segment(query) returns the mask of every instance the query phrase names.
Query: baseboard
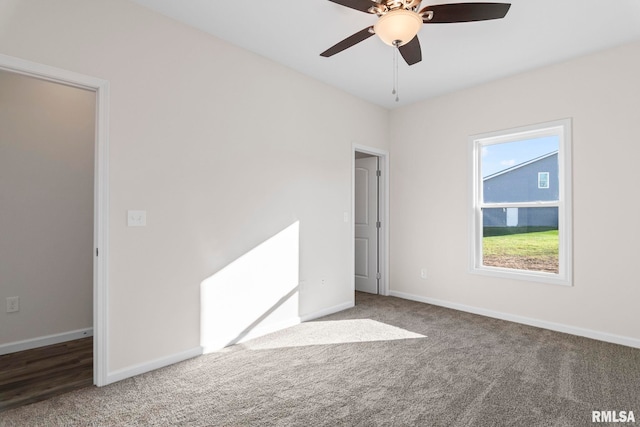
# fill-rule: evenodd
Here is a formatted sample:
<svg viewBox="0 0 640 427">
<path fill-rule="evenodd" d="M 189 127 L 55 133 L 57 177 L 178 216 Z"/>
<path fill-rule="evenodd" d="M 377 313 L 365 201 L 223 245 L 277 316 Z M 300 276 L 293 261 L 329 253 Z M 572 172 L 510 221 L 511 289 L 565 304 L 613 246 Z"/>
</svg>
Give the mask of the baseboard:
<svg viewBox="0 0 640 427">
<path fill-rule="evenodd" d="M 118 370 L 108 374 L 107 376 L 105 385 L 113 383 L 132 377 L 161 368 L 190 359 L 202 355 L 202 347 L 197 347 L 192 349 L 154 360 L 123 369 Z"/>
<path fill-rule="evenodd" d="M 228 346 L 245 342 L 252 339 L 294 326 L 303 322 L 312 320 L 350 308 L 355 305 L 351 302 L 346 302 L 341 304 L 324 309 L 308 314 L 299 317 L 295 317 L 284 321 L 262 327 L 258 327 L 252 330 L 241 338 L 232 340 L 228 342 L 223 342 L 216 345 L 203 347 L 203 354 L 207 354 L 221 349 Z"/>
<path fill-rule="evenodd" d="M 301 319 L 298 317 L 294 317 L 294 318 L 283 321 L 265 326 L 256 328 L 251 331 L 241 338 L 237 343 L 241 343 L 262 336 L 284 329 L 294 326 L 301 323 Z M 233 342 L 234 345 L 237 342 Z"/>
<path fill-rule="evenodd" d="M 301 323 L 299 316 L 280 322 L 254 328 L 249 332 L 239 337 L 229 340 L 225 340 L 212 345 L 203 346 L 202 348 L 203 354 L 206 354 L 217 351 L 229 346 L 246 342 L 246 341 L 266 335 Z"/>
<path fill-rule="evenodd" d="M 93 328 L 86 328 L 62 333 L 44 336 L 26 340 L 18 341 L 0 345 L 0 355 L 12 353 L 46 346 L 65 342 L 88 337 L 93 336 Z"/>
<path fill-rule="evenodd" d="M 456 303 L 394 291 L 390 291 L 390 296 L 416 301 L 484 316 L 513 322 L 555 331 L 626 346 L 636 348 L 640 348 L 640 340 L 633 338 L 577 327 L 521 316 Z"/>
<path fill-rule="evenodd" d="M 354 307 L 354 301 L 349 301 L 324 309 L 311 313 L 304 315 L 300 317 L 301 321 L 304 322 L 312 320 L 332 314 Z"/>
<path fill-rule="evenodd" d="M 118 370 L 108 374 L 105 385 L 119 381 L 189 359 L 217 349 L 198 347 L 190 350 L 131 367 Z M 322 317 L 353 307 L 354 303 L 350 301 L 344 303 L 311 313 L 266 327 L 257 329 L 244 337 L 239 342 L 260 336 L 295 325 L 301 322 L 313 320 Z"/>
</svg>

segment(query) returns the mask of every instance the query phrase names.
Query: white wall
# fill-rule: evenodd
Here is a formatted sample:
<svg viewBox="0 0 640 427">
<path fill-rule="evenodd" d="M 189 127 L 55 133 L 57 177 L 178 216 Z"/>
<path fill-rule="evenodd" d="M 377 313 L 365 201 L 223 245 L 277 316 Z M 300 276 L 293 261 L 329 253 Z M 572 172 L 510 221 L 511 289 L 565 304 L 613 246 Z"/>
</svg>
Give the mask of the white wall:
<svg viewBox="0 0 640 427">
<path fill-rule="evenodd" d="M 640 292 L 637 264 L 640 229 L 638 218 L 640 203 L 637 197 L 640 123 L 638 116 L 640 61 L 640 42 L 480 86 L 396 110 L 391 113 L 391 286 L 393 291 L 425 299 L 431 299 L 625 337 L 640 342 L 640 323 L 638 315 Z M 468 273 L 468 259 L 469 135 L 554 120 L 573 118 L 574 287 L 566 287 L 472 275 Z M 428 279 L 420 279 L 421 267 L 428 268 Z"/>
<path fill-rule="evenodd" d="M 350 226 L 342 218 L 351 205 L 351 143 L 388 149 L 388 112 L 295 72 L 123 0 L 95 1 L 74 0 L 36 1 L 0 0 L 0 52 L 110 81 L 110 155 L 109 372 L 114 372 L 193 349 L 200 345 L 200 285 L 262 243 L 296 223 L 299 228 L 299 279 L 305 282 L 292 316 L 309 314 L 352 301 L 351 282 L 352 259 Z M 147 210 L 147 227 L 126 228 L 126 209 Z M 285 289 L 260 277 L 259 270 L 252 285 L 275 290 L 268 297 L 276 303 Z M 233 298 L 227 301 L 254 300 L 257 295 L 241 287 L 230 286 Z M 243 331 L 247 324 L 231 325 L 235 331 Z M 251 305 L 240 304 L 238 311 Z"/>
<path fill-rule="evenodd" d="M 83 329 L 92 328 L 93 246 L 93 193 L 95 93 L 80 89 L 35 79 L 0 70 L 0 302 L 0 345 Z M 20 297 L 20 312 L 5 313 L 5 297 Z"/>
</svg>

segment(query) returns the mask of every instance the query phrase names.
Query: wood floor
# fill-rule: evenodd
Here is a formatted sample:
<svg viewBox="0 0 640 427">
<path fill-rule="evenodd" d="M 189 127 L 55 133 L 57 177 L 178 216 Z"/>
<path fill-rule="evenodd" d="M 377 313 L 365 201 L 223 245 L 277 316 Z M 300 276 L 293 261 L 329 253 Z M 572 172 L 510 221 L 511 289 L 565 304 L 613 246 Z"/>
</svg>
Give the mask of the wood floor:
<svg viewBox="0 0 640 427">
<path fill-rule="evenodd" d="M 0 411 L 47 399 L 53 396 L 93 385 L 93 337 L 81 339 L 25 351 L 0 356 Z"/>
</svg>

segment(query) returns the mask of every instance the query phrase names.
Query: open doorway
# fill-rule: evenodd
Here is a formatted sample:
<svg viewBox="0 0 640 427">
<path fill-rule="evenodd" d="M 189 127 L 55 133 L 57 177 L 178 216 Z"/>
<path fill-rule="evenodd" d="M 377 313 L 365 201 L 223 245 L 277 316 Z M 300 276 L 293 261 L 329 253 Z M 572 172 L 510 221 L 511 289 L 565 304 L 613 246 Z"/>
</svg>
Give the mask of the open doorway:
<svg viewBox="0 0 640 427">
<path fill-rule="evenodd" d="M 36 255 L 41 256 L 45 266 L 38 279 L 29 278 L 30 285 L 39 280 L 45 289 L 14 287 L 7 298 L 20 297 L 10 314 L 13 322 L 20 325 L 49 324 L 42 330 L 23 330 L 11 329 L 12 335 L 5 336 L 0 344 L 4 353 L 11 354 L 66 342 L 93 335 L 93 342 L 89 350 L 93 355 L 91 384 L 102 385 L 107 383 L 106 297 L 107 293 L 108 181 L 107 165 L 108 141 L 108 81 L 0 54 L 0 72 L 9 79 L 8 88 L 16 89 L 19 82 L 35 83 L 24 85 L 26 92 L 14 94 L 18 102 L 5 108 L 7 116 L 11 116 L 11 126 L 3 127 L 7 141 L 2 152 L 13 159 L 12 170 L 21 183 L 31 185 L 31 189 L 8 187 L 3 189 L 7 208 L 13 205 L 15 211 L 2 227 L 8 229 L 15 223 L 17 236 L 13 243 L 31 238 L 20 251 L 24 254 L 21 263 L 28 267 L 24 274 L 15 274 L 20 263 L 12 261 L 10 267 L 1 269 L 14 275 L 10 283 L 27 282 L 27 276 L 35 274 Z M 82 289 L 61 289 L 53 286 L 54 281 L 62 282 L 81 270 Z M 59 253 L 72 253 L 70 243 L 77 235 L 82 235 L 82 243 L 73 249 L 73 256 L 61 263 L 50 258 Z M 53 301 L 81 305 L 83 313 L 71 313 Z M 40 233 L 62 233 L 63 239 L 40 241 Z M 28 145 L 19 142 L 23 136 L 7 134 L 10 127 L 12 131 L 30 133 Z M 36 122 L 58 123 L 57 129 L 45 129 Z M 71 141 L 71 134 L 82 127 L 82 135 L 78 140 Z M 76 95 L 83 99 L 78 106 L 68 100 Z M 49 285 L 49 301 L 41 301 L 41 293 L 45 293 Z M 28 99 L 36 100 L 36 104 L 19 106 Z M 38 117 L 25 117 L 25 113 L 36 112 Z M 70 98 L 58 97 L 61 93 L 74 94 Z M 73 216 L 77 213 L 82 214 L 81 223 Z M 22 318 L 35 315 L 35 322 Z"/>
<path fill-rule="evenodd" d="M 353 222 L 354 272 L 353 279 L 355 291 L 373 294 L 388 295 L 388 220 L 388 154 L 384 151 L 368 147 L 353 145 Z"/>
<path fill-rule="evenodd" d="M 1 312 L 3 327 L 0 331 L 1 370 L 6 389 L 0 395 L 0 408 L 10 408 L 52 396 L 52 390 L 69 391 L 93 384 L 93 304 L 94 160 L 96 95 L 94 91 L 68 86 L 0 69 L 0 203 L 3 213 L 0 217 L 0 280 L 3 284 L 0 296 L 14 304 Z M 46 356 L 46 367 L 38 362 Z"/>
</svg>

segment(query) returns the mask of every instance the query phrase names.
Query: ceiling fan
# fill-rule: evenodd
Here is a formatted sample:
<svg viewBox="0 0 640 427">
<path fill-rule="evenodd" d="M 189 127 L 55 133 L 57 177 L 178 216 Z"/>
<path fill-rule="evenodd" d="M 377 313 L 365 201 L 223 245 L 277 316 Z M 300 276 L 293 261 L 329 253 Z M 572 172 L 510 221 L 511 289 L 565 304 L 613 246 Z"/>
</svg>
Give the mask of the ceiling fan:
<svg viewBox="0 0 640 427">
<path fill-rule="evenodd" d="M 330 57 L 372 36 L 376 33 L 384 43 L 396 47 L 408 65 L 414 65 L 422 60 L 422 54 L 419 40 L 417 34 L 423 24 L 454 23 L 500 19 L 506 16 L 511 4 L 507 3 L 460 3 L 433 5 L 420 9 L 421 0 L 328 0 L 336 3 L 363 12 L 378 15 L 378 21 L 372 26 L 366 28 L 346 38 L 320 54 L 324 57 Z"/>
</svg>

